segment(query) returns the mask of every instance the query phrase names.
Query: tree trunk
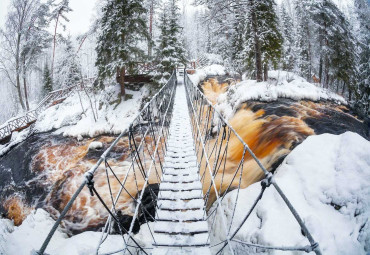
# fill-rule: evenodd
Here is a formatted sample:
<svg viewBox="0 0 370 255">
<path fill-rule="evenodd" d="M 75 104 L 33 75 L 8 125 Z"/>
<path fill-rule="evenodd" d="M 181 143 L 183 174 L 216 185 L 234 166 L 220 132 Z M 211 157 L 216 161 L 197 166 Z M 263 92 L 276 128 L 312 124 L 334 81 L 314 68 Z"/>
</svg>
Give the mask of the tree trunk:
<svg viewBox="0 0 370 255">
<path fill-rule="evenodd" d="M 351 86 L 348 86 L 349 100 L 350 102 L 352 98 L 352 91 L 350 87 Z"/>
<path fill-rule="evenodd" d="M 124 97 L 125 95 L 125 87 L 124 83 L 125 79 L 125 67 L 120 67 L 122 68 L 117 67 L 117 74 L 116 79 L 119 84 L 120 84 L 121 90 L 121 97 Z"/>
<path fill-rule="evenodd" d="M 267 81 L 268 79 L 268 63 L 266 63 L 268 62 L 264 63 L 264 81 Z"/>
<path fill-rule="evenodd" d="M 59 19 L 60 12 L 59 14 L 58 12 L 58 16 L 57 16 L 55 28 L 53 40 L 53 55 L 52 59 L 51 72 L 51 76 L 53 80 L 54 66 L 55 55 L 56 43 L 56 38 L 57 30 Z"/>
<path fill-rule="evenodd" d="M 26 108 L 28 112 L 30 110 L 28 96 L 28 91 L 27 89 L 26 76 L 24 72 L 23 77 L 23 82 L 24 92 L 25 98 Z"/>
<path fill-rule="evenodd" d="M 28 112 L 30 110 L 28 96 L 28 92 L 26 78 L 26 66 L 25 59 L 23 56 L 23 62 L 22 60 L 23 68 L 23 72 L 22 76 L 23 80 L 23 86 L 25 98 L 26 108 Z"/>
<path fill-rule="evenodd" d="M 258 28 L 257 17 L 255 10 L 255 6 L 254 0 L 249 0 L 250 8 L 251 10 L 252 26 L 254 37 L 255 58 L 256 70 L 256 78 L 257 82 L 262 82 L 262 57 L 259 38 L 258 32 Z"/>
<path fill-rule="evenodd" d="M 344 96 L 346 84 L 344 83 L 343 82 L 342 92 L 342 96 Z"/>
<path fill-rule="evenodd" d="M 16 54 L 16 86 L 19 99 L 21 106 L 23 110 L 25 109 L 25 105 L 23 99 L 21 89 L 20 72 L 20 49 L 21 35 L 22 34 L 18 33 L 17 41 Z"/>
<path fill-rule="evenodd" d="M 152 40 L 153 36 L 153 23 L 154 7 L 154 0 L 151 0 L 150 11 L 150 15 L 149 28 L 150 40 Z M 148 45 L 148 54 L 150 58 L 152 55 L 152 43 L 151 41 Z"/>
</svg>

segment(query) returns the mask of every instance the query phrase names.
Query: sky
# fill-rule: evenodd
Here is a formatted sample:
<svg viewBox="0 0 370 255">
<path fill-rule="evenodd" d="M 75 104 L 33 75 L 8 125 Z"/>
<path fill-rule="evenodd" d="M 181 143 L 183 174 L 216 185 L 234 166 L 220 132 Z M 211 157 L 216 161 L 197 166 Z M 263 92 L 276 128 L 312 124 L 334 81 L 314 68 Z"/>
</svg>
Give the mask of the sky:
<svg viewBox="0 0 370 255">
<path fill-rule="evenodd" d="M 70 7 L 74 10 L 66 16 L 71 20 L 67 26 L 66 30 L 66 34 L 71 34 L 72 36 L 76 36 L 87 31 L 91 23 L 91 20 L 95 13 L 96 3 L 100 0 L 70 0 Z M 11 1 L 12 0 L 0 0 L 0 28 L 4 28 L 8 7 Z"/>
</svg>

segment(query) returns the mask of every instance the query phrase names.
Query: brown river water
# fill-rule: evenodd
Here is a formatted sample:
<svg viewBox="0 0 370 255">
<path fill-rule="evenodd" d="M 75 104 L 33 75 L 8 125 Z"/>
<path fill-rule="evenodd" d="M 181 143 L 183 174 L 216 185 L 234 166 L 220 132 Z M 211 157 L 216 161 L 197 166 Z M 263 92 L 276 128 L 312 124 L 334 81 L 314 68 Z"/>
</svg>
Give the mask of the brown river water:
<svg viewBox="0 0 370 255">
<path fill-rule="evenodd" d="M 14 148 L 0 159 L 0 212 L 3 216 L 14 220 L 15 225 L 20 225 L 27 215 L 35 208 L 45 208 L 55 219 L 84 179 L 83 174 L 95 164 L 102 153 L 116 137 L 102 136 L 81 141 L 71 138 L 45 133 L 34 135 Z M 285 99 L 281 99 L 274 102 L 262 102 L 254 101 L 246 102 L 237 110 L 235 115 L 229 120 L 231 125 L 248 145 L 269 171 L 274 171 L 289 152 L 311 135 L 318 135 L 324 133 L 340 134 L 346 131 L 356 132 L 369 140 L 368 126 L 354 116 L 348 107 L 329 102 L 296 101 Z M 90 195 L 89 190 L 85 188 L 72 207 L 63 224 L 67 233 L 71 235 L 88 230 L 97 230 L 104 226 L 108 214 L 97 198 Z M 130 152 L 127 137 L 123 137 L 119 142 L 110 155 L 109 164 L 121 180 L 128 170 L 130 162 L 127 161 Z M 224 177 L 225 183 L 230 183 L 234 171 L 243 156 L 243 146 L 235 136 L 231 136 L 229 144 L 225 167 Z M 243 163 L 245 171 L 241 184 L 242 189 L 263 178 L 262 173 L 256 163 L 247 153 Z M 210 79 L 201 85 L 203 92 L 213 103 L 217 102 L 217 97 L 228 89 L 229 83 L 220 83 L 215 79 Z M 95 178 L 95 186 L 110 207 L 110 195 L 103 163 Z M 133 200 L 124 192 L 117 208 L 124 214 L 131 215 L 134 207 Z M 128 180 L 130 193 L 134 196 L 142 187 L 144 180 L 139 178 L 137 185 L 134 179 L 134 175 L 130 175 Z M 88 145 L 94 141 L 102 142 L 105 147 L 101 150 L 88 150 Z M 109 175 L 113 194 L 117 193 L 119 186 L 112 175 Z M 217 187 L 224 186 L 221 182 L 221 176 L 216 176 Z M 151 184 L 155 183 L 157 179 L 151 176 Z M 234 181 L 232 188 L 238 185 L 238 181 Z M 208 142 L 213 143 L 219 142 L 215 139 Z M 137 143 L 142 139 L 136 136 Z M 220 191 L 225 191 L 226 187 L 222 187 Z M 210 180 L 205 176 L 206 182 Z"/>
</svg>

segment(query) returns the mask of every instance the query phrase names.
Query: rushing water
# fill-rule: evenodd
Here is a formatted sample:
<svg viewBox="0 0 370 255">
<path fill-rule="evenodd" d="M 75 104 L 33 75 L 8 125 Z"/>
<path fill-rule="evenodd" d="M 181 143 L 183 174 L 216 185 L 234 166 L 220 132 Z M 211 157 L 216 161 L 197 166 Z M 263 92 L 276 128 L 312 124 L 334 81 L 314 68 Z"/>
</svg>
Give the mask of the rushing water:
<svg viewBox="0 0 370 255">
<path fill-rule="evenodd" d="M 103 151 L 116 137 L 105 136 L 81 141 L 71 138 L 46 133 L 34 135 L 14 148 L 0 159 L 0 213 L 7 218 L 13 219 L 16 225 L 20 224 L 33 208 L 44 208 L 56 218 L 83 180 L 83 174 L 95 164 Z M 231 124 L 243 139 L 250 147 L 268 170 L 273 171 L 290 151 L 309 136 L 325 133 L 339 134 L 348 131 L 356 132 L 368 139 L 368 127 L 354 116 L 347 107 L 337 105 L 331 102 L 294 101 L 286 99 L 282 99 L 275 102 L 264 102 L 252 101 L 244 103 L 230 120 Z M 67 215 L 64 225 L 68 233 L 75 234 L 83 231 L 100 229 L 104 224 L 108 214 L 104 208 L 95 197 L 91 197 L 88 189 L 84 189 Z M 109 163 L 121 180 L 128 170 L 129 162 L 124 161 L 129 157 L 129 147 L 127 137 L 123 137 L 111 153 Z M 243 177 L 242 188 L 247 186 L 263 177 L 261 172 L 249 155 L 245 155 L 245 168 L 248 172 Z M 215 103 L 219 95 L 228 89 L 229 83 L 218 84 L 217 80 L 212 80 L 203 84 L 202 88 L 207 97 Z M 239 162 L 243 154 L 243 148 L 237 140 L 230 139 L 227 170 L 232 175 L 235 163 Z M 95 185 L 102 197 L 109 201 L 110 194 L 107 188 L 106 172 L 100 169 L 95 177 Z M 132 215 L 133 200 L 126 195 L 118 206 L 124 215 Z M 99 151 L 87 149 L 91 141 L 101 141 L 105 147 Z M 114 194 L 119 188 L 118 183 L 113 181 L 113 176 L 109 176 Z M 134 139 L 140 141 L 139 137 Z"/>
</svg>

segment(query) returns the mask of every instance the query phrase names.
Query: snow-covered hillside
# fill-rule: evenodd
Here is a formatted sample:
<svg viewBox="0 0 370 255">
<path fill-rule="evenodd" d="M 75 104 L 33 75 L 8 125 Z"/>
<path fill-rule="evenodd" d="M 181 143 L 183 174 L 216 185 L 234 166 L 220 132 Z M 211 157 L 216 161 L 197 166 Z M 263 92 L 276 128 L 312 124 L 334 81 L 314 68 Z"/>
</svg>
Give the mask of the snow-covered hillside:
<svg viewBox="0 0 370 255">
<path fill-rule="evenodd" d="M 143 98 L 149 96 L 149 90 L 145 87 L 138 91 L 133 91 L 127 90 L 127 94 L 132 95 L 132 98 L 120 103 L 117 101 L 120 87 L 118 86 L 110 86 L 96 96 L 90 96 L 92 101 L 93 110 L 97 109 L 97 120 L 95 121 L 91 106 L 90 101 L 84 92 L 74 93 L 71 97 L 67 98 L 64 102 L 51 107 L 46 110 L 40 115 L 35 127 L 40 132 L 45 132 L 57 129 L 54 133 L 66 136 L 80 137 L 82 136 L 93 137 L 102 134 L 118 134 L 127 129 L 129 125 L 139 112 Z M 79 93 L 81 96 L 81 103 Z"/>
<path fill-rule="evenodd" d="M 309 230 L 320 245 L 322 253 L 333 255 L 367 254 L 370 250 L 370 156 L 370 142 L 355 133 L 348 132 L 341 135 L 333 135 L 327 134 L 316 136 L 311 136 L 289 154 L 274 175 L 276 181 L 303 219 Z M 248 220 L 243 226 L 235 238 L 246 242 L 274 246 L 305 246 L 309 244 L 302 234 L 299 226 L 283 201 L 274 189 L 270 186 Z M 261 184 L 258 182 L 240 191 L 233 226 L 234 231 L 245 216 L 261 189 Z M 231 191 L 225 198 L 222 203 L 226 215 L 230 221 L 237 191 Z M 293 252 L 272 252 L 266 253 L 261 250 L 249 249 L 240 245 L 240 250 L 247 254 L 298 254 Z M 221 227 L 213 231 L 213 244 L 224 239 Z"/>
</svg>

